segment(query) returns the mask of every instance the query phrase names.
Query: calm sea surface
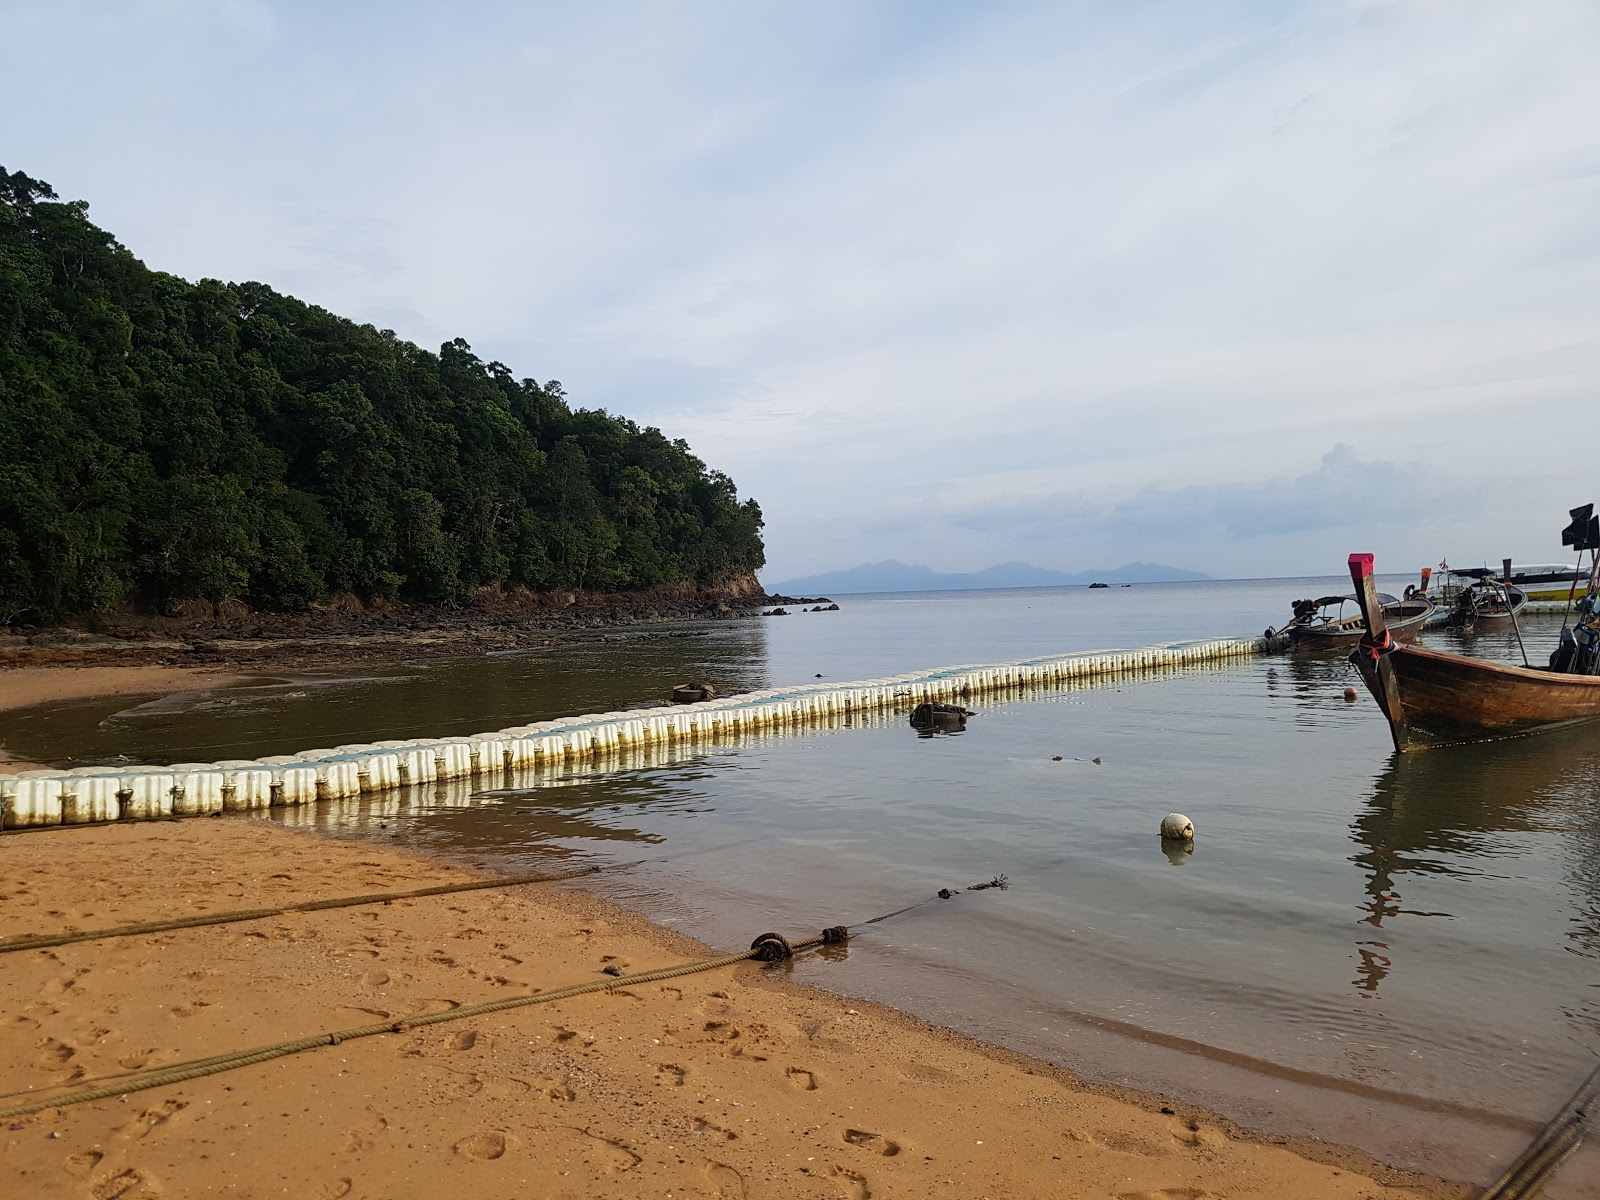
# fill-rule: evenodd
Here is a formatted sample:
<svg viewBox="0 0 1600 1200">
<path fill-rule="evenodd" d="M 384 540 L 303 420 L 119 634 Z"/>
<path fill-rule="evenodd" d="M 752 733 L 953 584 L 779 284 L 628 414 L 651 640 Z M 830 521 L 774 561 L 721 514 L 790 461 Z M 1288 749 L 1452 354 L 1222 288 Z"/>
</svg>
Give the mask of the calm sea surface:
<svg viewBox="0 0 1600 1200">
<path fill-rule="evenodd" d="M 899 719 L 742 742 L 556 780 L 531 775 L 471 802 L 461 784 L 396 799 L 273 814 L 343 836 L 384 838 L 498 868 L 524 869 L 552 859 L 643 864 L 596 877 L 596 890 L 722 948 L 772 928 L 801 933 L 869 917 L 1004 873 L 1008 889 L 965 892 L 864 930 L 845 953 L 789 965 L 795 979 L 878 1001 L 1072 1068 L 1091 1080 L 1163 1091 L 1216 1109 L 1252 1127 L 1358 1145 L 1397 1163 L 1485 1183 L 1582 1080 L 1600 1051 L 1600 727 L 1395 757 L 1382 718 L 1341 658 L 1294 655 L 985 703 L 961 735 L 921 738 Z M 656 703 L 675 682 L 704 678 L 729 691 L 1189 637 L 1254 633 L 1285 620 L 1290 599 L 1340 590 L 1327 579 L 841 597 L 842 612 L 661 627 L 655 637 L 390 669 L 360 678 L 312 673 L 142 704 L 98 702 L 0 716 L 0 741 L 16 754 L 49 759 L 183 761 L 244 757 L 382 738 L 469 733 L 558 715 Z M 1426 645 L 1521 661 L 1513 637 L 1430 633 Z M 1565 1168 L 1552 1196 L 1600 1196 L 1600 1154 L 1585 1150 Z M 1199 830 L 1193 854 L 1163 852 L 1156 826 L 1173 809 L 1190 815 Z M 1535 664 L 1548 656 L 1560 618 L 1526 617 L 1523 632 Z"/>
</svg>

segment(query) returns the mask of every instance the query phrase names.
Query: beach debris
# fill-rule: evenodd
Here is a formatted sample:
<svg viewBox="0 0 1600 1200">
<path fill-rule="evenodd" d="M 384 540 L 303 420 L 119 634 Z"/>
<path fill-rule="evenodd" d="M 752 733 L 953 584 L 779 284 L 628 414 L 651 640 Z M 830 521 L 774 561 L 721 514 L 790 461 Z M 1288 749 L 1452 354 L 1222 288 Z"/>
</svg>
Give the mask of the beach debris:
<svg viewBox="0 0 1600 1200">
<path fill-rule="evenodd" d="M 1008 876 L 1004 874 L 998 874 L 989 881 L 969 886 L 967 890 L 974 891 L 990 889 L 1008 890 L 1009 885 Z"/>
<path fill-rule="evenodd" d="M 912 710 L 909 720 L 912 727 L 921 731 L 957 731 L 965 729 L 967 718 L 976 713 L 958 705 L 934 702 L 922 702 Z"/>
<path fill-rule="evenodd" d="M 1094 765 L 1101 765 L 1102 761 L 1101 757 L 1097 756 L 1091 760 Z"/>
<path fill-rule="evenodd" d="M 939 898 L 944 899 L 952 898 L 958 893 L 960 889 L 941 888 L 937 894 Z"/>
<path fill-rule="evenodd" d="M 1343 694 L 1344 700 L 1348 703 L 1353 703 L 1357 702 L 1359 698 L 1359 694 L 1354 687 L 1346 687 Z"/>
<path fill-rule="evenodd" d="M 1063 755 L 1053 755 L 1051 761 L 1058 762 L 1063 761 Z"/>
<path fill-rule="evenodd" d="M 674 687 L 671 692 L 671 702 L 677 704 L 697 703 L 715 698 L 717 690 L 710 684 L 703 681 L 695 684 L 681 684 Z"/>
<path fill-rule="evenodd" d="M 1161 820 L 1160 829 L 1162 840 L 1170 842 L 1192 843 L 1195 831 L 1193 822 L 1186 816 L 1180 813 L 1170 813 Z"/>
<path fill-rule="evenodd" d="M 620 977 L 625 973 L 622 967 L 613 963 L 602 968 L 603 973 L 615 977 Z"/>
</svg>

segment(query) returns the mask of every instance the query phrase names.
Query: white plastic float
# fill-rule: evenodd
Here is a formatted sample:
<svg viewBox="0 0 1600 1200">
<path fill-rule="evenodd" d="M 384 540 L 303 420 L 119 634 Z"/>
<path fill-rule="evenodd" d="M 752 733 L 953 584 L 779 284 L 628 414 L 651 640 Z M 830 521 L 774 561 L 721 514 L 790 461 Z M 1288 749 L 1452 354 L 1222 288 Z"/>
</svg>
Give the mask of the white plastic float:
<svg viewBox="0 0 1600 1200">
<path fill-rule="evenodd" d="M 837 728 L 864 717 L 925 702 L 950 701 L 1037 686 L 1062 686 L 1109 676 L 1146 673 L 1253 656 L 1270 648 L 1263 637 L 1167 643 L 1131 650 L 1110 650 L 989 665 L 950 667 L 846 684 L 822 683 L 732 695 L 663 710 L 616 711 L 528 724 L 471 736 L 347 745 L 255 760 L 169 766 L 71 769 L 0 775 L 0 828 L 12 829 L 312 805 L 313 801 L 374 803 L 387 792 L 406 785 L 448 784 L 451 797 L 471 795 L 472 786 L 499 786 L 508 771 L 581 773 L 618 762 L 621 754 L 678 755 L 706 738 L 759 737 L 796 727 Z"/>
</svg>

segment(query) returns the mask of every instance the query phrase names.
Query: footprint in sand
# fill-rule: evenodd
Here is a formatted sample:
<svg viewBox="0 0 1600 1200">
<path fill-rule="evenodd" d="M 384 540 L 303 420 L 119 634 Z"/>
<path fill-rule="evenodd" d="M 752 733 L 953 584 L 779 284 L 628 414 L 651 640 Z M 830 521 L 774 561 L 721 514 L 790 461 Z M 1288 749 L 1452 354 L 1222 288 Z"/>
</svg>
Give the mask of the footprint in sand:
<svg viewBox="0 0 1600 1200">
<path fill-rule="evenodd" d="M 310 1194 L 317 1200 L 341 1200 L 353 1191 L 353 1180 L 348 1177 L 341 1177 L 323 1184 Z"/>
<path fill-rule="evenodd" d="M 124 1136 L 134 1138 L 144 1138 L 169 1121 L 179 1112 L 186 1108 L 188 1104 L 172 1099 L 168 1099 L 157 1107 L 143 1111 L 133 1121 L 122 1127 L 120 1131 Z"/>
<path fill-rule="evenodd" d="M 1227 1140 L 1219 1131 L 1202 1125 L 1193 1119 L 1178 1118 L 1168 1123 L 1169 1131 L 1175 1140 L 1187 1146 L 1200 1147 L 1210 1147 L 1225 1144 Z"/>
<path fill-rule="evenodd" d="M 1116 1200 L 1203 1200 L 1212 1194 L 1203 1189 L 1185 1186 L 1166 1188 L 1117 1193 Z"/>
<path fill-rule="evenodd" d="M 808 1091 L 817 1091 L 818 1085 L 815 1076 L 811 1071 L 792 1067 L 787 1069 L 786 1074 L 790 1083 L 799 1090 Z"/>
<path fill-rule="evenodd" d="M 725 1164 L 712 1162 L 707 1165 L 705 1172 L 708 1182 L 715 1191 L 719 1200 L 745 1200 L 747 1193 L 742 1175 Z"/>
<path fill-rule="evenodd" d="M 386 1131 L 389 1123 L 385 1117 L 374 1113 L 372 1121 L 365 1125 L 348 1131 L 346 1137 L 345 1152 L 362 1152 L 376 1147 L 378 1137 Z"/>
<path fill-rule="evenodd" d="M 88 1150 L 68 1156 L 63 1163 L 63 1169 L 69 1174 L 76 1176 L 88 1176 L 103 1159 L 104 1155 L 100 1151 Z"/>
<path fill-rule="evenodd" d="M 717 1125 L 704 1118 L 696 1118 L 694 1122 L 693 1131 L 695 1135 L 703 1135 L 709 1133 L 720 1136 L 726 1140 L 730 1141 L 738 1139 L 738 1133 Z"/>
<path fill-rule="evenodd" d="M 66 996 L 78 989 L 80 981 L 91 972 L 88 968 L 78 968 L 68 975 L 60 976 L 45 983 L 41 990 L 42 995 L 53 997 Z"/>
<path fill-rule="evenodd" d="M 877 1133 L 852 1129 L 846 1129 L 843 1134 L 843 1140 L 850 1144 L 866 1148 L 885 1157 L 893 1157 L 899 1155 L 902 1149 L 900 1144 Z"/>
<path fill-rule="evenodd" d="M 871 1200 L 872 1194 L 865 1176 L 849 1169 L 835 1167 L 832 1172 L 836 1183 L 847 1200 Z"/>
<path fill-rule="evenodd" d="M 477 1032 L 472 1030 L 463 1030 L 450 1035 L 447 1041 L 448 1048 L 454 1051 L 463 1051 L 470 1050 L 476 1045 L 478 1036 Z"/>
<path fill-rule="evenodd" d="M 464 1156 L 482 1160 L 495 1160 L 501 1158 L 507 1151 L 507 1139 L 503 1134 L 496 1132 L 480 1132 L 468 1136 L 455 1143 L 454 1148 L 455 1152 Z"/>
<path fill-rule="evenodd" d="M 41 1052 L 35 1062 L 37 1069 L 48 1071 L 62 1070 L 77 1053 L 76 1047 L 51 1037 L 47 1037 L 36 1044 Z"/>
<path fill-rule="evenodd" d="M 658 1081 L 674 1087 L 680 1087 L 684 1086 L 687 1070 L 676 1064 L 662 1064 L 657 1067 Z"/>
<path fill-rule="evenodd" d="M 90 1190 L 90 1195 L 96 1200 L 154 1200 L 162 1194 L 154 1182 L 135 1169 L 130 1168 L 95 1183 Z"/>
</svg>

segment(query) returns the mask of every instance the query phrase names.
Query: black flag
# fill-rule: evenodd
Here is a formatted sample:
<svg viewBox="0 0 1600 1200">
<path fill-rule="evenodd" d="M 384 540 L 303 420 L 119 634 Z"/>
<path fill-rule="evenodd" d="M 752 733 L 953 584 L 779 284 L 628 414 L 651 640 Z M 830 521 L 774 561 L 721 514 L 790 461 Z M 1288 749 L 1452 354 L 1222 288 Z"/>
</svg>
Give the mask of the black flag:
<svg viewBox="0 0 1600 1200">
<path fill-rule="evenodd" d="M 1576 551 L 1600 548 L 1600 517 L 1593 513 L 1593 503 L 1569 510 L 1572 521 L 1562 532 L 1562 546 L 1570 546 Z"/>
</svg>

